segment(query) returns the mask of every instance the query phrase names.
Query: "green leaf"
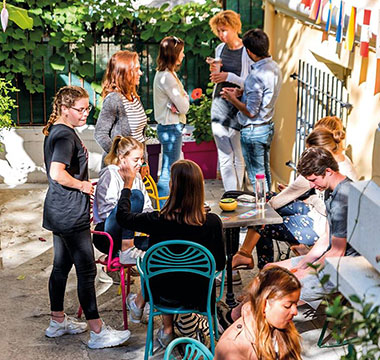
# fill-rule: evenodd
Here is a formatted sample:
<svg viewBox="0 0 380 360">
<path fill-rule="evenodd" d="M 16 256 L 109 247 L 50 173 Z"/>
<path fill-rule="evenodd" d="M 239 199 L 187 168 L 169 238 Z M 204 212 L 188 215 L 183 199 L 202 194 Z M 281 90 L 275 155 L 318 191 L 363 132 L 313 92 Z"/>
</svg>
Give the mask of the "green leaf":
<svg viewBox="0 0 380 360">
<path fill-rule="evenodd" d="M 6 7 L 9 13 L 9 19 L 16 23 L 20 28 L 24 30 L 27 29 L 32 29 L 33 25 L 33 20 L 28 14 L 27 10 L 11 5 L 7 3 Z"/>
<path fill-rule="evenodd" d="M 89 76 L 89 77 L 93 76 L 94 72 L 94 69 L 93 64 L 89 63 L 87 63 L 80 65 L 78 68 L 78 70 L 81 76 L 84 77 Z"/>
<path fill-rule="evenodd" d="M 101 84 L 98 84 L 94 82 L 93 83 L 92 81 L 91 86 L 96 93 L 101 94 L 102 90 L 102 88 Z"/>
<path fill-rule="evenodd" d="M 162 23 L 160 27 L 160 31 L 164 33 L 168 32 L 173 26 L 173 24 L 171 22 L 167 21 L 163 23 Z"/>
<path fill-rule="evenodd" d="M 53 54 L 49 59 L 50 66 L 51 66 L 53 70 L 58 71 L 63 71 L 65 67 L 65 61 L 64 57 L 63 57 L 56 53 L 57 54 Z"/>
<path fill-rule="evenodd" d="M 41 29 L 40 29 L 30 32 L 30 40 L 31 40 L 35 42 L 40 42 L 42 38 L 43 32 Z"/>
<path fill-rule="evenodd" d="M 145 41 L 151 38 L 153 34 L 153 29 L 151 28 L 148 29 L 143 31 L 140 36 L 143 41 Z"/>
<path fill-rule="evenodd" d="M 164 11 L 171 5 L 169 3 L 165 3 L 160 7 L 160 11 Z"/>
<path fill-rule="evenodd" d="M 82 54 L 77 54 L 77 57 L 80 62 L 91 61 L 92 59 L 92 53 L 90 49 L 86 49 L 86 50 L 87 51 Z"/>
<path fill-rule="evenodd" d="M 349 297 L 351 301 L 355 302 L 356 303 L 361 303 L 361 302 L 360 298 L 356 295 L 354 295 L 356 294 L 352 295 Z"/>
</svg>

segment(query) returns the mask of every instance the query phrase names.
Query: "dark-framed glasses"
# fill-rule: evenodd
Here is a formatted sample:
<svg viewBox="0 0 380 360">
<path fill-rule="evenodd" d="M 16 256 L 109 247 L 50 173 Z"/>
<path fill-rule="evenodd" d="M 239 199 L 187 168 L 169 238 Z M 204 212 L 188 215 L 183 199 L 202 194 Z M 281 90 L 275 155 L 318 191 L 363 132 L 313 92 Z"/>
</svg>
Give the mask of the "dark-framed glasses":
<svg viewBox="0 0 380 360">
<path fill-rule="evenodd" d="M 91 111 L 93 107 L 91 104 L 86 108 L 79 108 L 79 109 L 74 107 L 70 107 L 80 113 L 82 115 L 84 115 L 85 111 L 86 112 L 89 114 Z"/>
</svg>

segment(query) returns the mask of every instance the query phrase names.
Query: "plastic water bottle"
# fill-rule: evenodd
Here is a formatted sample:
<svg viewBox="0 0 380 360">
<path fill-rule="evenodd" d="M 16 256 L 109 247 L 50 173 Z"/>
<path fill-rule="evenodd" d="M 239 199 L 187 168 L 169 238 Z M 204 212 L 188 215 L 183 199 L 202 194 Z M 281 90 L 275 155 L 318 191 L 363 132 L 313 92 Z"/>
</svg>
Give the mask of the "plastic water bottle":
<svg viewBox="0 0 380 360">
<path fill-rule="evenodd" d="M 256 202 L 257 206 L 264 206 L 264 205 L 266 201 L 265 180 L 265 175 L 263 174 L 256 174 L 255 190 L 256 192 Z"/>
</svg>

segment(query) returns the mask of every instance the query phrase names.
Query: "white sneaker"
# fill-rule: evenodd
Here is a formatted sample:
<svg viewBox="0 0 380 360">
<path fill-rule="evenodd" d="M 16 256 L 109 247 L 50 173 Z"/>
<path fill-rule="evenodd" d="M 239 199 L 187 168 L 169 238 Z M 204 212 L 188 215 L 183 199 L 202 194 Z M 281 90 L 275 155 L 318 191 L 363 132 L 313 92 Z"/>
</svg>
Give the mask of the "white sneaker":
<svg viewBox="0 0 380 360">
<path fill-rule="evenodd" d="M 126 249 L 128 250 L 120 251 L 119 254 L 119 262 L 122 264 L 136 264 L 136 259 L 138 258 L 142 258 L 145 254 L 145 252 L 141 250 L 140 250 L 133 246 L 133 247 Z"/>
<path fill-rule="evenodd" d="M 126 304 L 129 311 L 129 318 L 132 323 L 140 323 L 142 318 L 143 313 L 143 309 L 138 308 L 135 302 L 137 295 L 138 294 L 130 293 L 127 298 L 126 300 Z"/>
<path fill-rule="evenodd" d="M 79 322 L 70 317 L 69 318 L 65 313 L 64 317 L 64 321 L 60 323 L 54 320 L 50 320 L 49 327 L 45 330 L 45 335 L 52 338 L 61 336 L 67 334 L 73 335 L 82 333 L 87 330 L 87 323 L 83 322 Z"/>
<path fill-rule="evenodd" d="M 98 334 L 92 331 L 90 333 L 90 339 L 88 342 L 88 347 L 91 349 L 99 349 L 118 346 L 126 342 L 130 338 L 131 334 L 129 330 L 119 331 L 114 329 L 109 326 L 107 326 L 103 323 L 101 330 Z"/>
</svg>

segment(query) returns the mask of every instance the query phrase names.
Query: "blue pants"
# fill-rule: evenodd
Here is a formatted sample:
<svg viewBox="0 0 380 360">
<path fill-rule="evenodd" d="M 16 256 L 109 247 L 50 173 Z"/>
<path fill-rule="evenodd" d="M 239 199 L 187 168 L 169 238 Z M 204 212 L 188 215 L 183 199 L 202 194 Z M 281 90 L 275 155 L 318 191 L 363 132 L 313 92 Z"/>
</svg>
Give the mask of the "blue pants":
<svg viewBox="0 0 380 360">
<path fill-rule="evenodd" d="M 273 240 L 284 241 L 292 243 L 298 243 L 312 246 L 319 237 L 317 233 L 313 229 L 313 220 L 307 215 L 310 209 L 303 201 L 296 201 L 276 210 L 283 218 L 283 224 L 268 225 L 262 230 L 260 230 L 261 237 L 256 246 L 258 261 L 258 267 L 263 268 L 266 264 L 274 261 L 274 257 Z"/>
<path fill-rule="evenodd" d="M 167 125 L 163 125 L 159 124 L 157 127 L 158 138 L 162 146 L 162 161 L 161 174 L 157 185 L 159 196 L 165 196 L 169 195 L 170 169 L 172 165 L 175 161 L 179 160 L 181 152 L 182 140 L 182 132 L 184 125 L 180 123 L 179 124 Z M 164 205 L 165 201 L 161 201 L 160 204 L 161 208 Z"/>
<path fill-rule="evenodd" d="M 61 234 L 53 233 L 54 253 L 54 257 L 53 268 L 49 280 L 49 294 L 51 306 L 51 311 L 64 311 L 64 297 L 68 275 L 73 265 L 75 266 L 77 278 L 77 288 L 79 300 L 87 320 L 98 319 L 99 317 L 96 300 L 95 288 L 94 284 L 96 273 L 96 267 L 94 257 L 94 252 L 91 240 L 90 228 L 79 232 L 67 234 Z"/>
<path fill-rule="evenodd" d="M 116 219 L 117 205 L 107 218 L 104 223 L 96 224 L 95 230 L 108 232 L 112 236 L 114 244 L 113 253 L 115 257 L 121 248 L 121 244 L 123 239 L 134 239 L 134 231 L 126 229 L 120 226 Z M 144 201 L 144 197 L 143 193 L 139 190 L 133 189 L 131 193 L 130 202 L 131 200 L 131 208 L 130 212 L 137 213 L 141 213 L 143 209 Z M 109 243 L 107 237 L 94 235 L 93 240 L 95 247 L 100 251 L 104 253 L 108 254 L 109 248 Z"/>
<path fill-rule="evenodd" d="M 268 123 L 270 124 L 254 127 L 247 127 L 240 130 L 242 151 L 249 179 L 255 190 L 255 178 L 256 174 L 265 174 L 267 187 L 266 189 L 267 193 L 270 189 L 271 183 L 270 160 L 270 148 L 274 132 L 274 123 Z"/>
</svg>

